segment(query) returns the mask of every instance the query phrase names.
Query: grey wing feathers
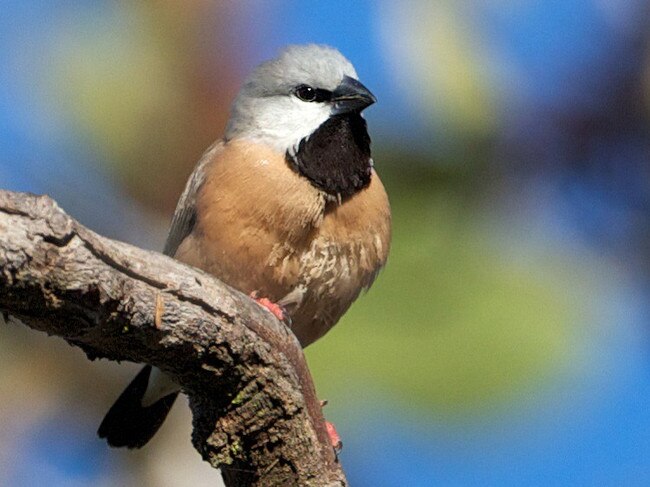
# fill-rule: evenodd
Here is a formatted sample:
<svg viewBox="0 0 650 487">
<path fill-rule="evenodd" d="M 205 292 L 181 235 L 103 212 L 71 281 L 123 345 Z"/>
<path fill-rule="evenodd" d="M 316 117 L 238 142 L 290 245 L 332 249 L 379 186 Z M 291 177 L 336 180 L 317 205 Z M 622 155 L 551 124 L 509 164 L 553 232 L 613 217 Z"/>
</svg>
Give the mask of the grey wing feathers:
<svg viewBox="0 0 650 487">
<path fill-rule="evenodd" d="M 163 253 L 167 255 L 173 256 L 183 241 L 192 231 L 196 222 L 196 200 L 198 191 L 203 183 L 205 178 L 205 170 L 207 165 L 212 159 L 213 154 L 221 146 L 222 142 L 218 141 L 209 148 L 203 155 L 195 167 L 178 202 L 172 221 L 170 230 L 165 245 Z"/>
</svg>

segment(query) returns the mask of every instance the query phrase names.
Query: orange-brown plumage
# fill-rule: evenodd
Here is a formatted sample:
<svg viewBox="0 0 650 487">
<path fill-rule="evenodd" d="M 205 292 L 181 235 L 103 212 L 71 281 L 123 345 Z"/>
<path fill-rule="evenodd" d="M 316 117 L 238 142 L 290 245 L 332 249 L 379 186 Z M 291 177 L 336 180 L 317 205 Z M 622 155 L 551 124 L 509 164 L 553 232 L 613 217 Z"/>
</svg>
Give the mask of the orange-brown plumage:
<svg viewBox="0 0 650 487">
<path fill-rule="evenodd" d="M 290 167 L 284 155 L 269 147 L 244 140 L 216 145 L 206 156 L 203 184 L 197 192 L 196 207 L 197 218 L 193 230 L 181 243 L 175 255 L 177 259 L 211 273 L 232 286 L 246 293 L 256 291 L 274 301 L 283 301 L 287 296 L 293 330 L 305 346 L 322 336 L 340 317 L 363 289 L 368 287 L 386 260 L 390 242 L 390 211 L 387 197 L 379 177 L 374 173 L 367 187 L 340 202 L 329 197 Z"/>
</svg>

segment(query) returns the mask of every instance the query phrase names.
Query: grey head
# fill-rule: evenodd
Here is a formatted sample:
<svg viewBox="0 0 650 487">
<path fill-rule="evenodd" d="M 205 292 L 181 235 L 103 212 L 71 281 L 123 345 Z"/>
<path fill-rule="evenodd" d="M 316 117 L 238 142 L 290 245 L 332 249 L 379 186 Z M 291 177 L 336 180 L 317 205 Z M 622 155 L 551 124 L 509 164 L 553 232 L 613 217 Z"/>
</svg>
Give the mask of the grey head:
<svg viewBox="0 0 650 487">
<path fill-rule="evenodd" d="M 302 140 L 307 138 L 330 117 L 350 112 L 360 112 L 377 100 L 358 80 L 356 71 L 350 62 L 336 49 L 322 45 L 309 44 L 290 46 L 283 50 L 277 58 L 259 65 L 246 80 L 233 104 L 224 139 L 247 139 L 268 144 L 281 151 L 293 154 Z"/>
</svg>

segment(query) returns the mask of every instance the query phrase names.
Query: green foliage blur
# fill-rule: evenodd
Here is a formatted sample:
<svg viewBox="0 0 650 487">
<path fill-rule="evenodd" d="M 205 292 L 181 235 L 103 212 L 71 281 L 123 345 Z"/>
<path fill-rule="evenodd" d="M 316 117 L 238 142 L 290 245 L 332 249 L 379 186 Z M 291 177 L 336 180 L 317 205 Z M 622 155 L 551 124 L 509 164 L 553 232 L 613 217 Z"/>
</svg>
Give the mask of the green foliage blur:
<svg viewBox="0 0 650 487">
<path fill-rule="evenodd" d="M 394 407 L 411 409 L 413 414 L 427 414 L 460 421 L 467 415 L 480 415 L 483 411 L 506 406 L 508 402 L 567 372 L 568 362 L 580 359 L 580 324 L 589 316 L 574 289 L 581 276 L 557 255 L 545 255 L 538 258 L 516 258 L 509 254 L 521 242 L 503 241 L 517 237 L 495 230 L 496 218 L 469 189 L 473 186 L 473 178 L 461 173 L 443 174 L 433 168 L 406 162 L 403 154 L 398 161 L 386 161 L 386 168 L 379 167 L 392 202 L 394 233 L 389 262 L 367 295 L 361 297 L 335 328 L 322 340 L 307 350 L 321 396 L 333 399 L 331 409 L 355 399 L 367 400 L 375 395 L 391 398 Z"/>
</svg>

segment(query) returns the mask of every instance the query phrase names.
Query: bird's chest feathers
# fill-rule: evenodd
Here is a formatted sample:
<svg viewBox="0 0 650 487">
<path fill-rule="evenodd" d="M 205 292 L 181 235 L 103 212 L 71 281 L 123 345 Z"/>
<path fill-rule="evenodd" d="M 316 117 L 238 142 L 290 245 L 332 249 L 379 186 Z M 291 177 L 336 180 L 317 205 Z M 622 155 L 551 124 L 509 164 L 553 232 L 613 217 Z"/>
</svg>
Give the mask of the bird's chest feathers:
<svg viewBox="0 0 650 487">
<path fill-rule="evenodd" d="M 339 204 L 288 164 L 284 154 L 244 141 L 232 141 L 226 145 L 211 165 L 197 202 L 198 221 L 192 237 L 179 251 L 183 253 L 188 249 L 196 253 L 180 259 L 214 274 L 231 285 L 245 292 L 257 290 L 279 300 L 298 285 L 320 288 L 319 294 L 326 292 L 335 284 L 357 290 L 385 259 L 389 236 L 384 223 L 373 224 L 389 219 L 388 203 L 381 183 L 374 174 L 371 183 Z"/>
<path fill-rule="evenodd" d="M 280 241 L 275 243 L 265 262 L 265 268 L 273 270 L 273 283 L 282 283 L 282 288 L 274 297 L 279 300 L 285 299 L 285 304 L 304 304 L 306 299 L 314 308 L 319 301 L 323 306 L 333 300 L 342 303 L 349 303 L 356 297 L 361 289 L 368 287 L 374 278 L 378 269 L 383 265 L 388 245 L 388 236 L 382 227 L 369 228 L 362 219 L 362 215 L 357 219 L 342 214 L 352 212 L 355 208 L 345 208 L 345 204 L 355 205 L 348 200 L 339 207 L 326 209 L 319 223 L 303 235 L 303 239 L 292 242 Z M 295 290 L 303 289 L 296 295 Z"/>
<path fill-rule="evenodd" d="M 302 239 L 293 242 L 279 241 L 274 244 L 271 252 L 265 262 L 268 267 L 276 269 L 277 280 L 284 280 L 292 286 L 298 284 L 310 287 L 314 285 L 332 285 L 335 280 L 344 281 L 348 278 L 355 259 L 355 254 L 358 246 L 351 242 L 346 241 L 338 235 L 322 232 L 322 222 L 304 235 Z M 325 215 L 322 219 L 328 219 Z"/>
</svg>

